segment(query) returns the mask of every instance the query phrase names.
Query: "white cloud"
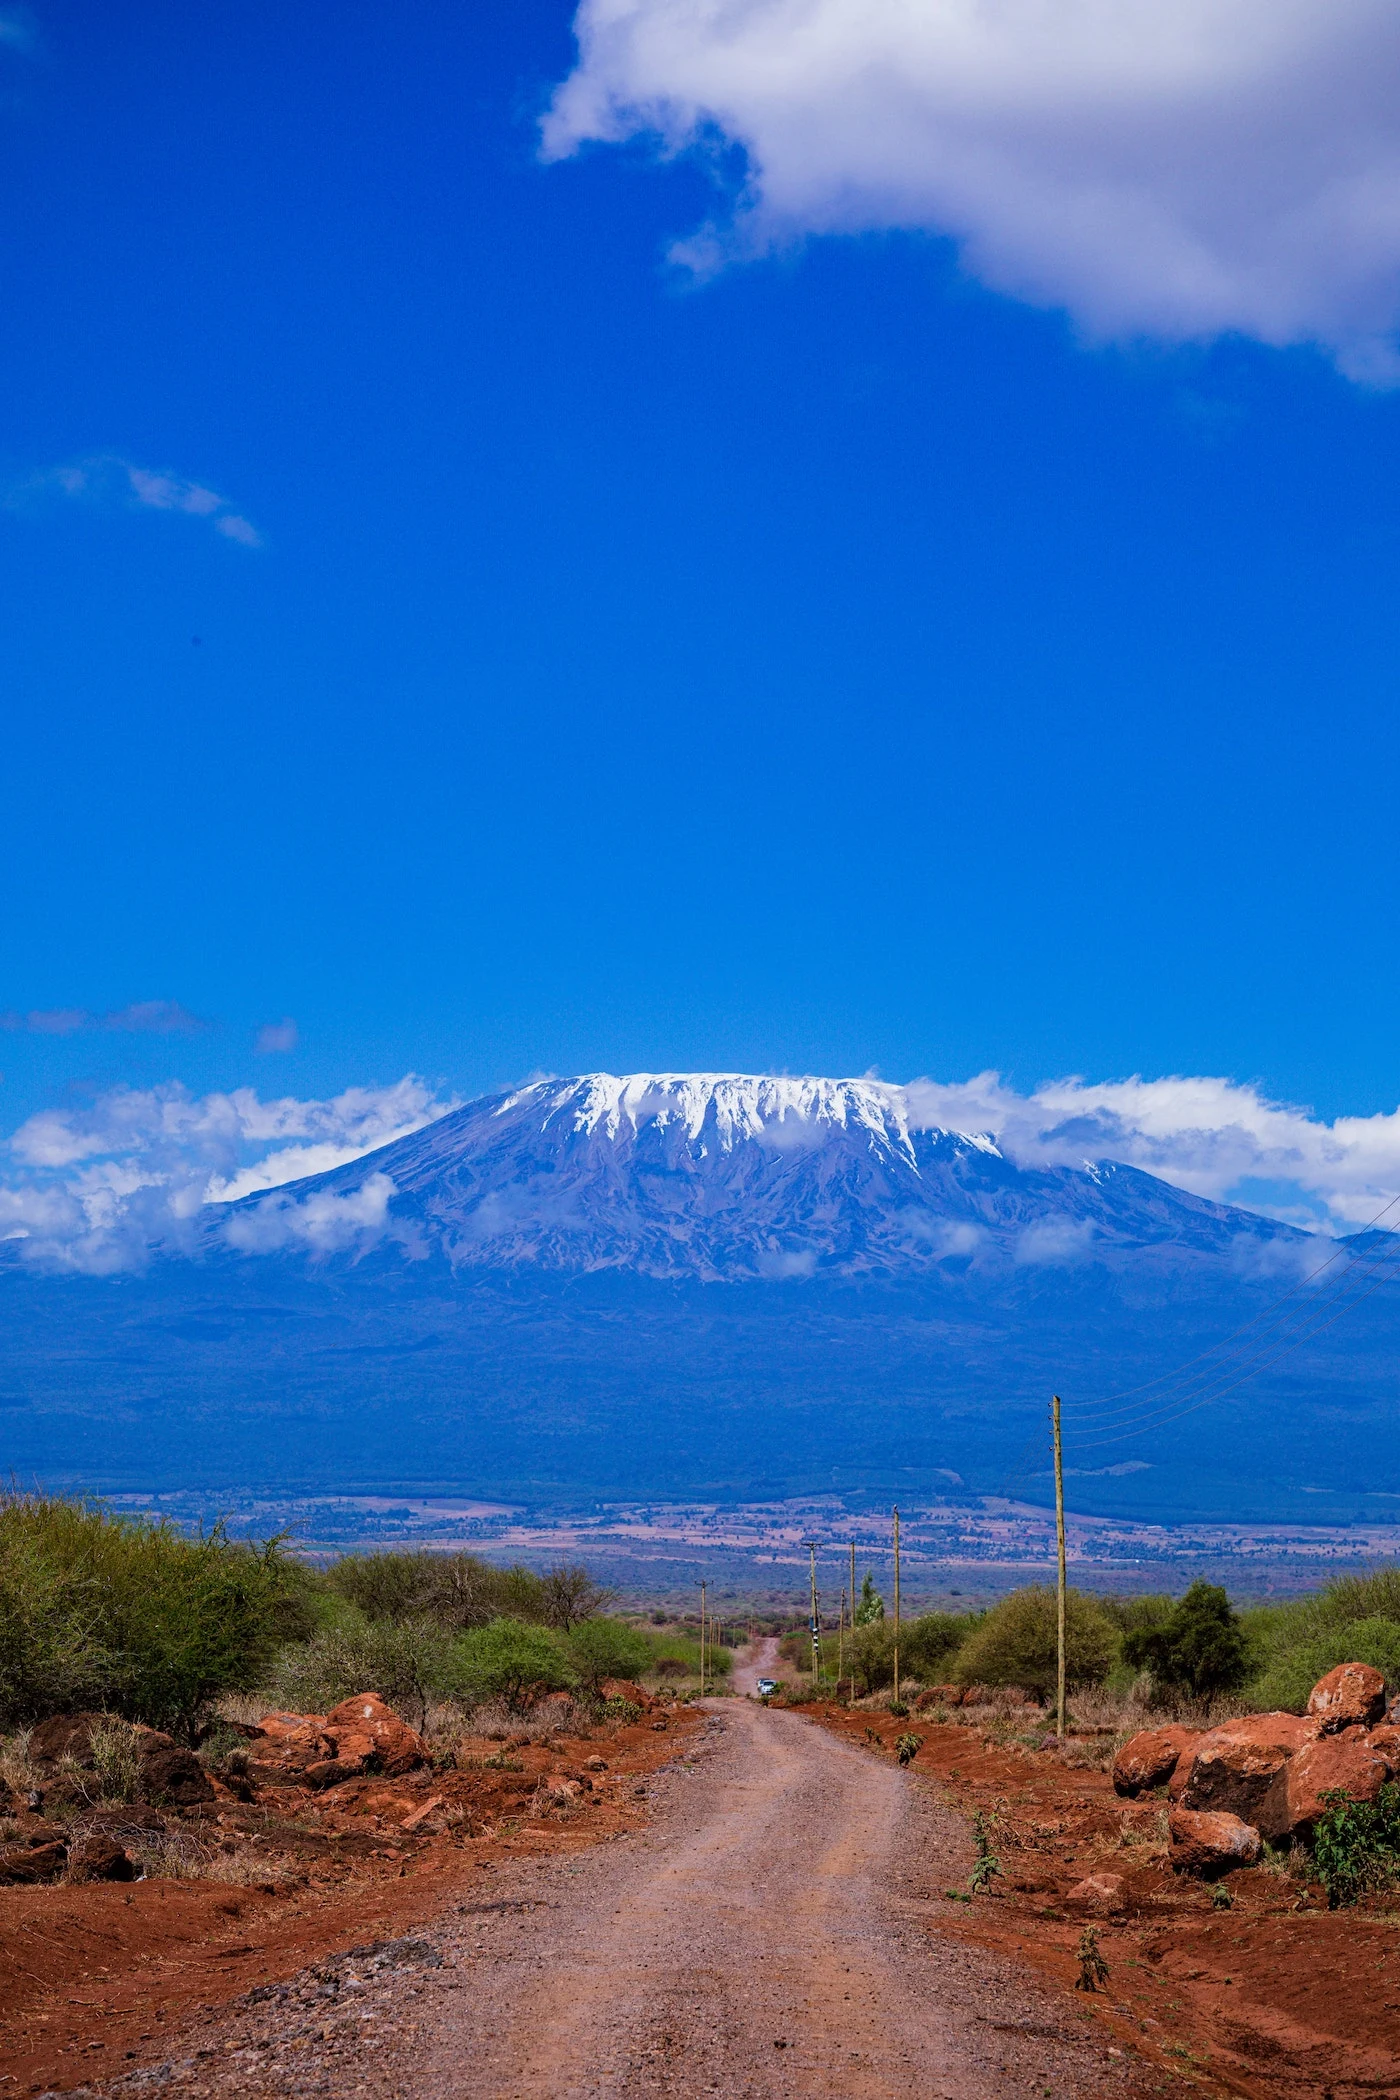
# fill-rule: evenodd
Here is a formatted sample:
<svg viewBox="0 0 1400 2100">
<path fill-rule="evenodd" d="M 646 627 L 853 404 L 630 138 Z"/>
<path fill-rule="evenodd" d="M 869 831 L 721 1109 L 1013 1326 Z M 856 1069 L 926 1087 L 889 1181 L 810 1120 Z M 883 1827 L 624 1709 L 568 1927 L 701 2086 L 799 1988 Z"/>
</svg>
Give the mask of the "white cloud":
<svg viewBox="0 0 1400 2100">
<path fill-rule="evenodd" d="M 20 1241 L 26 1258 L 94 1271 L 131 1267 L 157 1248 L 193 1247 L 205 1206 L 279 1188 L 343 1166 L 457 1106 L 411 1075 L 389 1088 L 351 1088 L 330 1100 L 264 1099 L 250 1088 L 195 1097 L 179 1086 L 113 1089 L 89 1101 L 33 1114 L 0 1149 L 0 1240 Z M 1355 1232 L 1400 1192 L 1400 1112 L 1326 1122 L 1229 1079 L 1176 1077 L 1092 1083 L 1071 1077 L 1020 1094 L 992 1071 L 953 1085 L 924 1079 L 887 1091 L 912 1126 L 986 1133 L 1020 1166 L 1079 1166 L 1120 1161 L 1205 1197 L 1242 1205 L 1314 1230 Z M 314 1194 L 258 1208 L 264 1224 L 238 1228 L 245 1251 L 298 1244 L 316 1251 L 367 1242 L 385 1229 L 388 1212 L 371 1175 L 364 1203 Z M 1063 1264 L 1092 1255 L 1085 1229 L 1030 1228 L 1016 1248 L 1022 1264 Z M 537 1216 L 534 1200 L 506 1190 L 480 1205 L 473 1222 L 484 1238 Z M 945 1254 L 976 1256 L 981 1236 L 970 1224 L 939 1225 L 906 1212 L 910 1233 L 935 1240 Z M 1262 1252 L 1246 1239 L 1239 1248 L 1240 1264 L 1287 1269 L 1295 1254 Z M 788 1255 L 774 1250 L 775 1273 L 792 1273 Z M 1400 1202 L 1385 1222 L 1400 1228 Z"/>
<path fill-rule="evenodd" d="M 1005 1086 L 997 1072 L 986 1072 L 960 1085 L 918 1080 L 904 1091 L 912 1124 L 989 1131 L 1008 1155 L 1021 1164 L 1081 1166 L 1088 1161 L 1113 1160 L 1133 1165 L 1202 1196 L 1236 1203 L 1308 1227 L 1354 1231 L 1400 1191 L 1400 1112 L 1322 1122 L 1300 1108 L 1271 1101 L 1255 1087 L 1222 1078 L 1174 1077 L 1093 1083 L 1077 1078 L 1051 1082 L 1024 1096 Z"/>
<path fill-rule="evenodd" d="M 0 1239 L 19 1241 L 28 1260 L 100 1273 L 137 1265 L 156 1247 L 175 1251 L 193 1246 L 203 1208 L 344 1165 L 430 1122 L 455 1104 L 437 1098 L 423 1080 L 410 1075 L 389 1088 L 351 1088 L 330 1100 L 262 1099 L 251 1088 L 194 1097 L 176 1083 L 150 1089 L 115 1088 L 82 1105 L 41 1111 L 22 1124 L 5 1145 L 10 1170 L 0 1182 Z M 323 1253 L 383 1229 L 388 1197 L 379 1198 L 383 1176 L 370 1176 L 366 1202 L 316 1196 L 299 1205 L 278 1205 L 264 1235 L 265 1245 L 299 1243 Z"/>
<path fill-rule="evenodd" d="M 11 508 L 21 508 L 47 494 L 95 503 L 117 503 L 126 507 L 173 513 L 210 523 L 219 534 L 251 549 L 262 546 L 262 538 L 253 524 L 212 489 L 169 471 L 144 468 L 116 454 L 102 454 L 42 471 L 10 490 L 8 501 Z"/>
<path fill-rule="evenodd" d="M 1400 12 L 1387 0 L 1002 0 L 995 7 L 966 0 L 583 0 L 575 21 L 580 61 L 556 94 L 542 133 L 547 157 L 567 155 L 587 142 L 653 137 L 667 154 L 737 142 L 747 156 L 747 180 L 733 211 L 678 245 L 676 258 L 701 271 L 811 235 L 905 228 L 952 236 L 968 269 L 996 290 L 1069 311 L 1093 337 L 1143 335 L 1178 342 L 1237 330 L 1270 344 L 1321 343 L 1356 377 L 1395 379 L 1400 367 L 1391 339 L 1400 317 Z"/>
<path fill-rule="evenodd" d="M 373 1243 L 381 1236 L 388 1221 L 388 1205 L 395 1185 L 387 1174 L 375 1172 L 357 1189 L 341 1195 L 321 1190 L 300 1201 L 276 1198 L 230 1218 L 224 1234 L 230 1245 L 245 1253 L 261 1253 L 299 1246 L 319 1255 L 354 1250 Z"/>
</svg>

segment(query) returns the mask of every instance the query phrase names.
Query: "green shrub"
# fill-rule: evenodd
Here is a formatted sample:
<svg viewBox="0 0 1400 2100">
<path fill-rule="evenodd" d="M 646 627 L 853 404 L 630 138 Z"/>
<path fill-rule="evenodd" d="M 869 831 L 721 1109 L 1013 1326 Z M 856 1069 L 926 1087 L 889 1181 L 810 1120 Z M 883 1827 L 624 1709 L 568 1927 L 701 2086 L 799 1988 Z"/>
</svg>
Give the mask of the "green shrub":
<svg viewBox="0 0 1400 2100">
<path fill-rule="evenodd" d="M 1331 1806 L 1314 1831 L 1314 1850 L 1318 1874 L 1326 1889 L 1330 1908 L 1352 1904 L 1363 1894 L 1380 1892 L 1400 1882 L 1400 1785 L 1388 1781 L 1373 1804 L 1354 1801 L 1342 1790 L 1332 1790 L 1322 1797 Z"/>
<path fill-rule="evenodd" d="M 453 1692 L 467 1704 L 477 1704 L 488 1698 L 501 1698 L 514 1709 L 524 1707 L 530 1693 L 571 1688 L 578 1678 L 562 1642 L 550 1629 L 503 1617 L 463 1636 L 455 1645 Z"/>
<path fill-rule="evenodd" d="M 1240 1687 L 1247 1677 L 1249 1660 L 1243 1627 L 1223 1588 L 1197 1580 L 1164 1619 L 1126 1632 L 1122 1645 L 1123 1659 L 1135 1668 L 1150 1670 L 1154 1684 L 1168 1694 L 1187 1692 L 1203 1698 Z"/>
<path fill-rule="evenodd" d="M 854 1614 L 854 1623 L 857 1628 L 869 1625 L 885 1617 L 885 1602 L 876 1590 L 872 1574 L 868 1570 L 864 1577 L 859 1598 L 856 1602 Z"/>
<path fill-rule="evenodd" d="M 699 1638 L 677 1633 L 673 1634 L 653 1634 L 650 1638 L 651 1659 L 647 1667 L 653 1671 L 665 1664 L 681 1665 L 684 1674 L 698 1677 L 700 1666 Z M 706 1654 L 706 1680 L 728 1674 L 733 1666 L 732 1652 L 727 1648 L 714 1646 L 707 1641 Z M 810 1657 L 810 1641 L 805 1654 Z M 665 1675 L 674 1675 L 675 1671 L 665 1671 Z"/>
<path fill-rule="evenodd" d="M 165 1522 L 115 1517 L 97 1505 L 58 1498 L 11 1496 L 0 1501 L 0 1724 L 28 1722 L 54 1712 L 97 1705 L 193 1741 L 201 1716 L 221 1693 L 258 1685 L 284 1627 L 300 1623 L 306 1583 L 275 1541 L 261 1548 L 230 1541 L 221 1527 L 192 1540 Z"/>
<path fill-rule="evenodd" d="M 1353 1661 L 1369 1664 L 1380 1671 L 1390 1687 L 1400 1684 L 1400 1623 L 1377 1616 L 1316 1633 L 1284 1646 L 1250 1683 L 1251 1698 L 1264 1710 L 1288 1710 L 1302 1712 L 1316 1682 L 1339 1663 Z"/>
<path fill-rule="evenodd" d="M 1380 1670 L 1392 1688 L 1400 1684 L 1400 1568 L 1385 1566 L 1365 1575 L 1343 1577 L 1318 1592 L 1286 1604 L 1257 1607 L 1242 1615 L 1253 1667 L 1246 1690 L 1255 1705 L 1301 1711 L 1316 1680 L 1341 1661 L 1365 1661 Z"/>
<path fill-rule="evenodd" d="M 567 1637 L 568 1654 L 584 1687 L 595 1692 L 605 1678 L 633 1679 L 652 1666 L 654 1656 L 653 1643 L 640 1631 L 618 1619 L 595 1617 L 575 1625 Z"/>
<path fill-rule="evenodd" d="M 901 1631 L 900 1658 L 901 1675 L 913 1676 L 926 1683 L 936 1682 L 945 1677 L 958 1650 L 980 1620 L 980 1616 L 928 1613 L 907 1622 Z"/>
<path fill-rule="evenodd" d="M 958 1682 L 1018 1686 L 1043 1698 L 1054 1690 L 1057 1680 L 1057 1602 L 1055 1590 L 1036 1585 L 1013 1592 L 985 1615 L 958 1652 L 953 1673 Z M 1071 1688 L 1102 1682 L 1117 1657 L 1118 1631 L 1097 1600 L 1071 1588 L 1066 1595 L 1066 1680 Z"/>
<path fill-rule="evenodd" d="M 471 1553 L 437 1554 L 421 1550 L 345 1555 L 327 1570 L 327 1582 L 370 1620 L 432 1620 L 455 1632 L 484 1626 L 501 1616 L 547 1624 L 551 1610 L 560 1609 L 560 1598 L 548 1589 L 547 1581 L 523 1566 L 501 1568 Z M 571 1576 L 580 1571 L 563 1570 L 565 1596 Z"/>
<path fill-rule="evenodd" d="M 425 1724 L 428 1706 L 435 1697 L 448 1697 L 457 1682 L 457 1643 L 440 1627 L 428 1621 L 404 1622 L 382 1620 L 320 1631 L 307 1642 L 285 1647 L 279 1655 L 268 1688 L 276 1701 L 293 1711 L 323 1713 L 357 1693 L 374 1692 L 421 1730 Z"/>
</svg>

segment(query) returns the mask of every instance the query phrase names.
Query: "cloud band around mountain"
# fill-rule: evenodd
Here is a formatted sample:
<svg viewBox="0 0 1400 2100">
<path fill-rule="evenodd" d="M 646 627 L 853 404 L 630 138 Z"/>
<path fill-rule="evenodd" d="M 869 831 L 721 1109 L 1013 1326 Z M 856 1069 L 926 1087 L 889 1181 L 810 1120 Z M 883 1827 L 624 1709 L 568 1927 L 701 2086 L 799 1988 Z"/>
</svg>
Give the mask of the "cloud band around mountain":
<svg viewBox="0 0 1400 2100">
<path fill-rule="evenodd" d="M 0 1150 L 0 1239 L 18 1241 L 27 1259 L 96 1273 L 138 1266 L 158 1247 L 174 1252 L 193 1245 L 203 1209 L 330 1171 L 424 1126 L 457 1105 L 410 1074 L 392 1087 L 349 1089 L 329 1100 L 263 1099 L 250 1088 L 195 1097 L 179 1086 L 114 1089 L 81 1106 L 44 1110 L 25 1121 Z M 952 1085 L 926 1080 L 880 1088 L 911 1128 L 985 1133 L 1018 1166 L 1072 1166 L 1115 1159 L 1196 1194 L 1241 1205 L 1308 1229 L 1344 1233 L 1363 1228 L 1400 1189 L 1400 1112 L 1325 1122 L 1228 1079 L 1174 1077 L 1093 1083 L 1074 1077 L 1019 1094 L 992 1071 Z M 322 1253 L 365 1244 L 389 1230 L 391 1190 L 380 1175 L 350 1194 L 289 1198 L 260 1208 L 239 1224 L 236 1245 L 249 1255 L 292 1246 Z M 1026 1261 L 1063 1261 L 1068 1250 L 1047 1240 L 1024 1249 Z"/>
</svg>

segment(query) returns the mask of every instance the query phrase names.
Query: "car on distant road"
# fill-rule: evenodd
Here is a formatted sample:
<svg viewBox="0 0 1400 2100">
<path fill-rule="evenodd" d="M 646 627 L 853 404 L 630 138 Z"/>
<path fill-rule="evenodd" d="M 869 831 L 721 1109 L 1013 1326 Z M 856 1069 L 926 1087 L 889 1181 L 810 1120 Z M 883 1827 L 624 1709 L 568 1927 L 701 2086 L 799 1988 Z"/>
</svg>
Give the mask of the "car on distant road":
<svg viewBox="0 0 1400 2100">
<path fill-rule="evenodd" d="M 756 1691 L 760 1699 L 766 1700 L 776 1693 L 779 1688 L 778 1681 L 770 1677 L 762 1677 L 757 1682 Z"/>
</svg>

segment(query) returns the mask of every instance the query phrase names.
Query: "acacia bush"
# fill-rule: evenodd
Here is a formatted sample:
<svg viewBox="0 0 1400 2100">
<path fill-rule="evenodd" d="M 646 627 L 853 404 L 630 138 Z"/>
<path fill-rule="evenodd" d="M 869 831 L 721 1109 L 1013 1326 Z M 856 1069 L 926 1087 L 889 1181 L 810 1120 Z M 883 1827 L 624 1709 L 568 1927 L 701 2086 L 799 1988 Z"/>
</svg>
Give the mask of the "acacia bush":
<svg viewBox="0 0 1400 2100">
<path fill-rule="evenodd" d="M 277 1539 L 259 1547 L 229 1540 L 222 1527 L 192 1539 L 165 1522 L 115 1516 L 96 1504 L 57 1497 L 11 1495 L 0 1499 L 0 1724 L 30 1723 L 55 1712 L 101 1708 L 193 1740 L 203 1716 L 221 1693 L 257 1687 L 266 1673 L 280 1638 L 310 1629 L 309 1585 Z"/>
<path fill-rule="evenodd" d="M 430 1703 L 451 1693 L 459 1677 L 457 1645 L 452 1636 L 430 1621 L 379 1620 L 322 1630 L 305 1642 L 287 1645 L 279 1654 L 266 1686 L 272 1701 L 293 1711 L 323 1713 L 357 1693 L 374 1692 L 422 1730 Z"/>
<path fill-rule="evenodd" d="M 901 1680 L 913 1678 L 925 1683 L 935 1683 L 950 1672 L 952 1660 L 981 1618 L 929 1612 L 901 1623 L 899 1657 Z M 894 1624 L 890 1618 L 872 1618 L 846 1637 L 846 1667 L 861 1696 L 892 1686 L 894 1665 Z"/>
<path fill-rule="evenodd" d="M 1016 1686 L 1045 1699 L 1057 1684 L 1057 1597 L 1054 1589 L 1034 1584 L 1011 1593 L 986 1614 L 970 1634 L 955 1658 L 952 1674 L 958 1683 Z M 1066 1677 L 1071 1688 L 1102 1683 L 1118 1656 L 1119 1634 L 1112 1620 L 1096 1599 L 1072 1588 L 1066 1592 Z"/>
<path fill-rule="evenodd" d="M 443 1553 L 414 1550 L 345 1555 L 332 1564 L 324 1577 L 331 1589 L 370 1620 L 407 1621 L 431 1620 L 452 1631 L 466 1632 L 502 1617 L 549 1626 L 563 1632 L 598 1613 L 611 1597 L 583 1565 L 562 1564 L 541 1575 L 519 1563 L 503 1568 L 469 1552 Z"/>
<path fill-rule="evenodd" d="M 1192 1584 L 1178 1603 L 1154 1622 L 1130 1628 L 1123 1637 L 1122 1652 L 1125 1663 L 1150 1672 L 1155 1695 L 1167 1703 L 1184 1694 L 1203 1699 L 1240 1688 L 1249 1673 L 1249 1658 L 1243 1626 L 1224 1589 L 1200 1580 Z"/>
<path fill-rule="evenodd" d="M 1314 1682 L 1341 1661 L 1360 1661 L 1379 1669 L 1391 1691 L 1400 1688 L 1400 1568 L 1390 1564 L 1365 1575 L 1342 1577 L 1319 1591 L 1287 1604 L 1257 1607 L 1241 1615 L 1253 1667 L 1246 1688 L 1251 1704 L 1302 1712 Z"/>
<path fill-rule="evenodd" d="M 516 1711 L 536 1693 L 573 1688 L 579 1677 L 561 1638 L 545 1627 L 503 1617 L 461 1637 L 455 1644 L 450 1692 L 464 1704 L 473 1705 L 498 1697 Z"/>
<path fill-rule="evenodd" d="M 587 1690 L 595 1693 L 606 1678 L 631 1679 L 642 1674 L 657 1662 L 654 1644 L 644 1633 L 621 1620 L 604 1617 L 594 1617 L 574 1626 L 567 1636 L 567 1653 L 580 1681 Z"/>
</svg>

